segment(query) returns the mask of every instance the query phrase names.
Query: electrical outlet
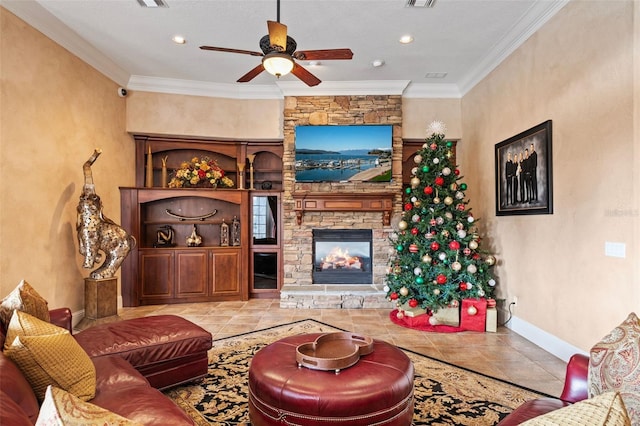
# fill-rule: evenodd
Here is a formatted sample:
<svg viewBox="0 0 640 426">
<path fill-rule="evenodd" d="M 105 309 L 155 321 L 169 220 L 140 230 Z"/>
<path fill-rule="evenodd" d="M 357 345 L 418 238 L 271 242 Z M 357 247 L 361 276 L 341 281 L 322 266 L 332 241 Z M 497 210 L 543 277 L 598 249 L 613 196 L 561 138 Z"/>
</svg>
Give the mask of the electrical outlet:
<svg viewBox="0 0 640 426">
<path fill-rule="evenodd" d="M 513 296 L 512 300 L 512 304 L 515 306 L 517 306 L 518 302 L 518 298 L 517 296 Z"/>
</svg>

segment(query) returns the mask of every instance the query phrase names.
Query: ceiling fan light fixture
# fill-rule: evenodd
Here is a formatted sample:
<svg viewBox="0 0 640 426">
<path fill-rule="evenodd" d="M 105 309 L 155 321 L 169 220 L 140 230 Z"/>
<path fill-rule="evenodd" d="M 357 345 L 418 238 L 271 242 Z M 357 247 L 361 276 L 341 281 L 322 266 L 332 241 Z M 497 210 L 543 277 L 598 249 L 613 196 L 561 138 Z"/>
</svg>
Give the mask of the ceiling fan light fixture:
<svg viewBox="0 0 640 426">
<path fill-rule="evenodd" d="M 279 78 L 280 77 L 289 74 L 292 70 L 294 66 L 293 60 L 290 55 L 278 52 L 273 52 L 265 55 L 262 61 L 262 64 L 267 72 Z"/>
</svg>

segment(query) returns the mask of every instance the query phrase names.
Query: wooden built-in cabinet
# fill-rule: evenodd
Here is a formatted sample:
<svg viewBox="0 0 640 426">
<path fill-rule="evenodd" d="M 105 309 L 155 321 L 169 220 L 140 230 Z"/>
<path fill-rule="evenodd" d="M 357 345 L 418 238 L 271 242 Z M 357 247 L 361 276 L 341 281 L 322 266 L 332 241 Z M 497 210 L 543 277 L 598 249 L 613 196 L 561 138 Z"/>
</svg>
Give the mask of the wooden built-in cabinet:
<svg viewBox="0 0 640 426">
<path fill-rule="evenodd" d="M 122 297 L 124 306 L 231 300 L 246 300 L 250 297 L 275 296 L 279 294 L 281 278 L 280 209 L 280 193 L 282 186 L 282 141 L 226 141 L 135 135 L 136 151 L 136 187 L 120 188 L 122 226 L 135 237 L 137 244 L 122 265 Z M 254 188 L 268 187 L 277 201 L 270 204 L 277 212 L 270 220 L 271 232 L 277 232 L 277 242 L 258 252 L 267 254 L 264 259 L 259 259 L 257 267 L 264 272 L 276 269 L 275 279 L 265 288 L 254 289 L 256 281 L 254 276 L 256 248 L 261 248 L 254 239 L 253 194 L 259 192 L 250 190 L 250 165 L 246 158 L 254 153 Z M 163 188 L 162 162 L 166 163 L 168 180 L 181 163 L 197 156 L 215 159 L 219 165 L 234 182 L 234 188 Z M 221 226 L 223 222 L 229 226 L 230 234 L 234 218 L 239 221 L 240 236 L 239 245 L 234 245 L 230 235 L 228 245 L 222 243 Z M 152 158 L 153 186 L 145 188 L 145 177 L 149 150 Z M 172 234 L 172 245 L 158 244 L 160 232 L 167 233 L 168 226 Z M 198 246 L 188 246 L 187 239 L 195 231 L 202 241 Z M 243 189 L 239 189 L 241 174 L 237 163 L 245 164 Z"/>
</svg>

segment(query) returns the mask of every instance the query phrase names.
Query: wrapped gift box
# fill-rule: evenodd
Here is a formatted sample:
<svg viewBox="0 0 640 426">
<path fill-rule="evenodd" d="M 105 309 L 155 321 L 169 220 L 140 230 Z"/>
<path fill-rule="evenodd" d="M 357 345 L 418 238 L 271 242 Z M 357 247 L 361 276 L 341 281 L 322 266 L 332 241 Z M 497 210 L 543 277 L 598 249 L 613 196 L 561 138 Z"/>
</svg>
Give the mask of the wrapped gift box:
<svg viewBox="0 0 640 426">
<path fill-rule="evenodd" d="M 437 324 L 441 324 L 448 325 L 456 327 L 460 326 L 460 307 L 447 307 L 445 308 L 441 308 L 434 312 L 433 315 L 437 321 Z"/>
<path fill-rule="evenodd" d="M 476 299 L 466 299 L 462 300 L 462 306 L 460 310 L 460 327 L 466 330 L 473 331 L 485 331 L 486 324 L 487 302 L 485 298 L 480 298 Z"/>
<path fill-rule="evenodd" d="M 399 310 L 403 312 L 405 316 L 414 318 L 420 315 L 426 314 L 426 310 L 423 308 L 417 307 L 413 308 L 408 305 L 408 303 L 405 303 L 400 306 Z"/>
</svg>

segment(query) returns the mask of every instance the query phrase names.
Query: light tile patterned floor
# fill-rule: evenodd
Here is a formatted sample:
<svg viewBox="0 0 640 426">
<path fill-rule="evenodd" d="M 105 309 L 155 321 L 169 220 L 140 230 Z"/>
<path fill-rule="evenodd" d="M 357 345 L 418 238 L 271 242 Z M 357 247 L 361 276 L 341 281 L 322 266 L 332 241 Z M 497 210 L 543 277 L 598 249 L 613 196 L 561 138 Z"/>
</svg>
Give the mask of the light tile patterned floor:
<svg viewBox="0 0 640 426">
<path fill-rule="evenodd" d="M 538 347 L 505 327 L 499 327 L 497 333 L 486 333 L 468 332 L 448 334 L 423 332 L 398 326 L 389 321 L 389 309 L 284 309 L 279 307 L 279 300 L 267 299 L 252 299 L 246 302 L 219 302 L 148 306 L 121 309 L 118 316 L 122 319 L 161 314 L 177 314 L 198 324 L 212 333 L 214 338 L 220 338 L 302 319 L 314 319 L 340 328 L 368 335 L 423 354 L 501 379 L 556 396 L 562 392 L 566 363 Z"/>
</svg>

